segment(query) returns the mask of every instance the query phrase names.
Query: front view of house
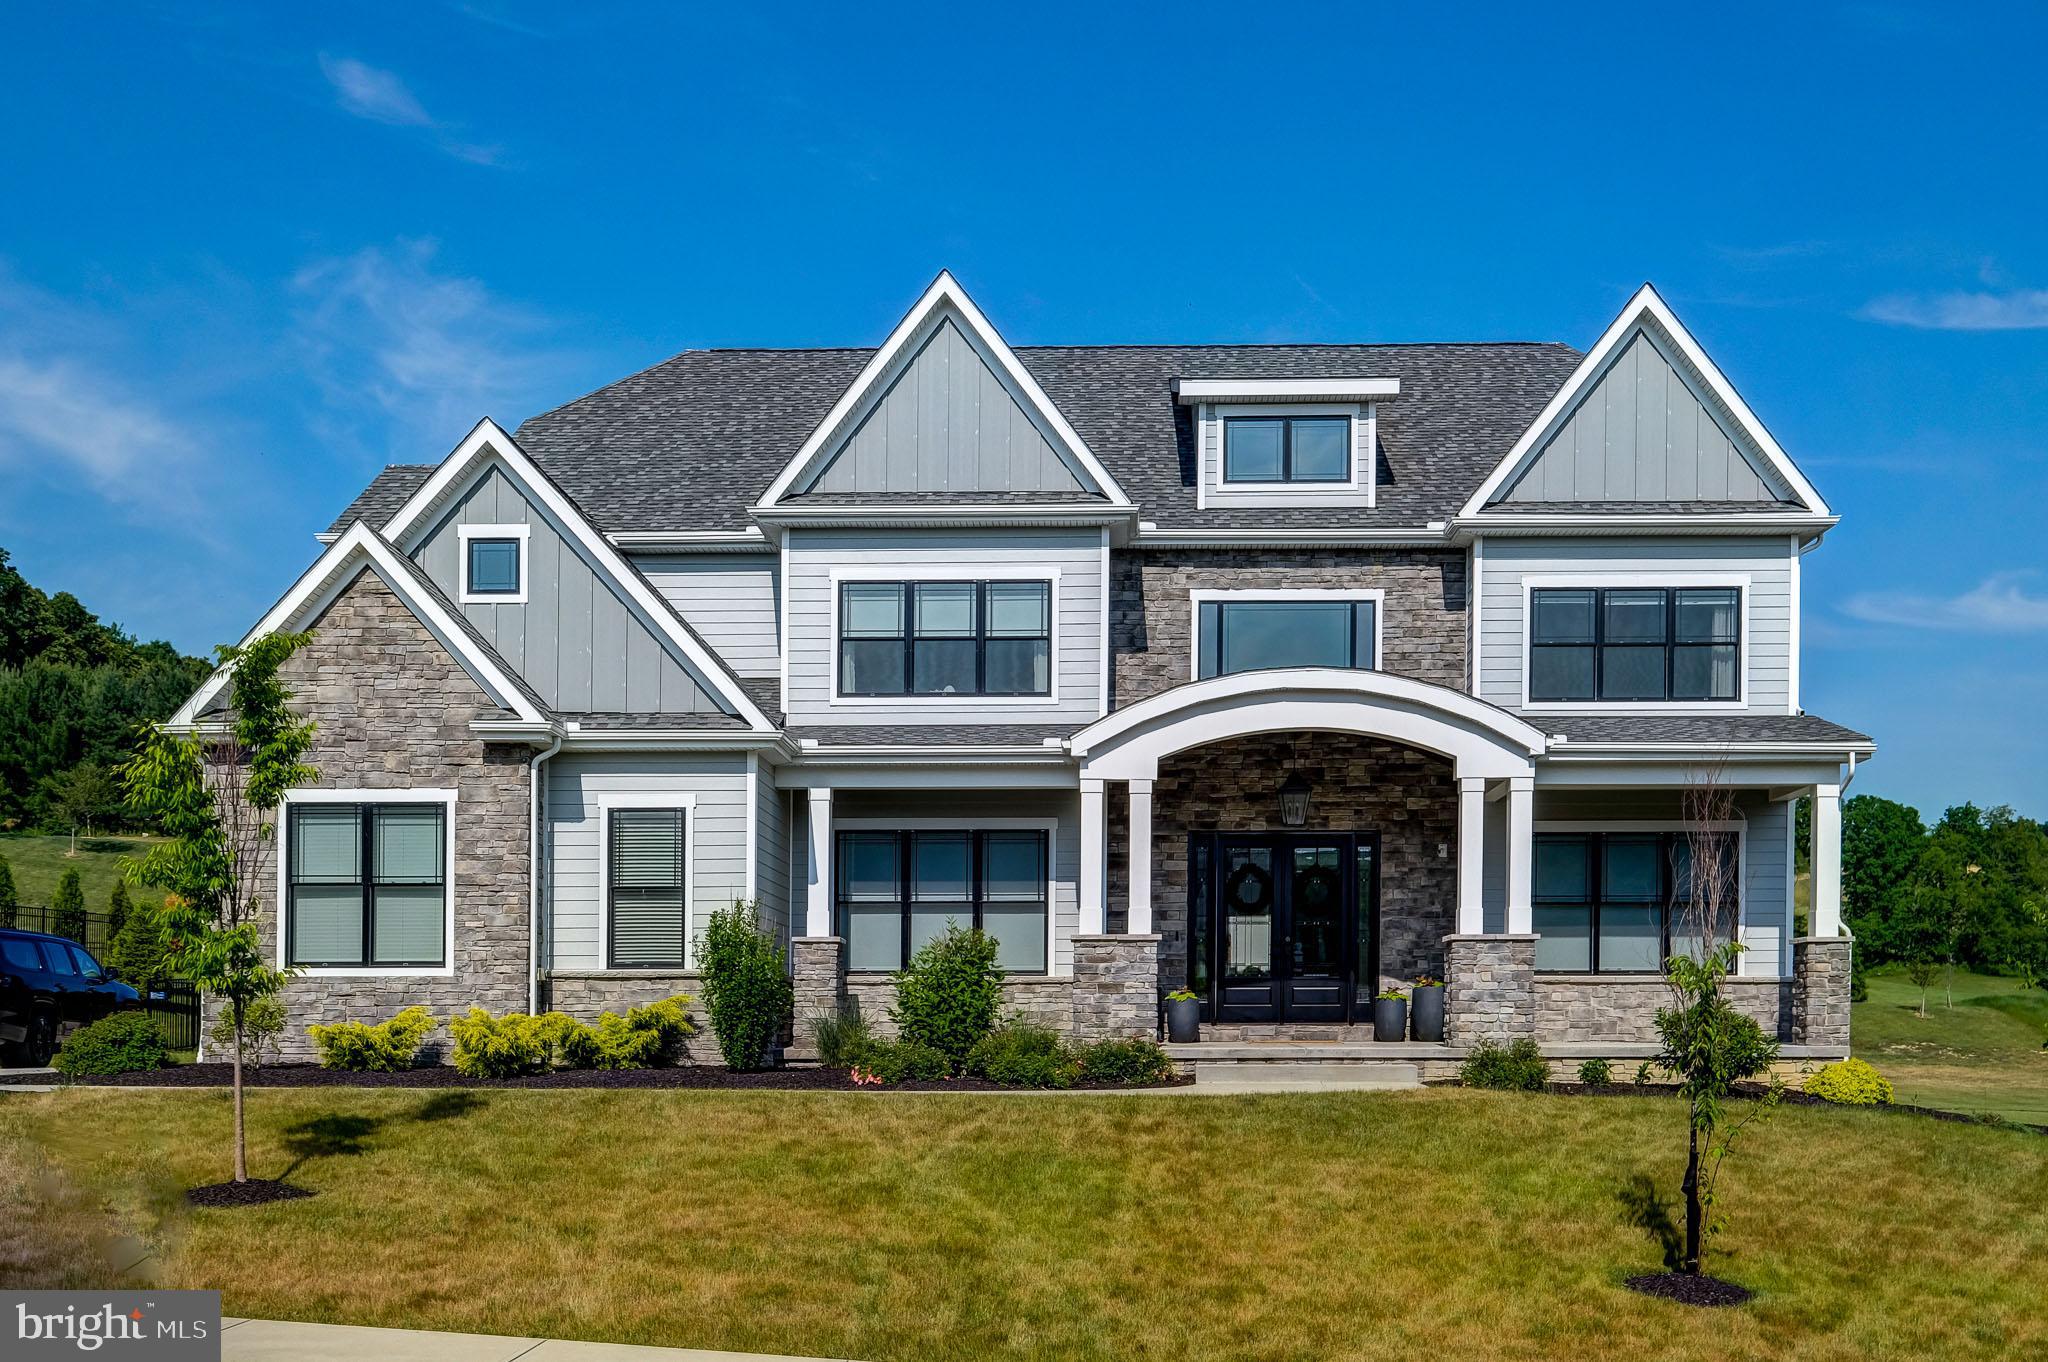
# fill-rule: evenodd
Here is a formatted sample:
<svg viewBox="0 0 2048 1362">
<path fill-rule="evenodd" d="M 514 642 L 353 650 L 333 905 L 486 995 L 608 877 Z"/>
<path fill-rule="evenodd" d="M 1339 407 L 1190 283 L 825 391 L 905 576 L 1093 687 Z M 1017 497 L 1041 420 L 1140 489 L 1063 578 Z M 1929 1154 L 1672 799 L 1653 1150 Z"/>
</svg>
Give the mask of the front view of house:
<svg viewBox="0 0 2048 1362">
<path fill-rule="evenodd" d="M 1380 989 L 1429 974 L 1448 981 L 1449 1046 L 1529 1034 L 1548 1046 L 1624 1052 L 1651 1039 L 1663 959 L 1688 945 L 1682 913 L 1703 784 L 1731 796 L 1711 831 L 1738 893 L 1725 926 L 1747 948 L 1730 992 L 1796 1055 L 1847 1053 L 1849 944 L 1839 925 L 1839 792 L 1873 744 L 1800 706 L 1801 563 L 1837 518 L 1660 298 L 1646 285 L 1587 353 L 1556 344 L 1010 347 L 949 275 L 938 278 L 878 349 L 691 351 L 505 432 L 486 420 L 438 465 L 387 467 L 322 537 L 327 548 L 255 629 L 313 629 L 285 676 L 317 728 L 318 783 L 290 797 L 266 930 L 280 962 L 304 970 L 285 995 L 293 1023 L 386 1017 L 401 1007 L 596 1010 L 695 990 L 695 938 L 710 911 L 746 899 L 790 949 L 802 1048 L 809 1018 L 854 1004 L 885 1019 L 892 971 L 951 921 L 995 936 L 1016 1011 L 1079 1036 L 1155 1034 L 1165 992 L 1193 990 L 1218 1036 L 1348 1037 Z M 1793 808 L 1811 798 L 1812 909 L 1794 915 Z M 232 696 L 216 677 L 172 721 L 187 730 L 222 723 Z"/>
</svg>

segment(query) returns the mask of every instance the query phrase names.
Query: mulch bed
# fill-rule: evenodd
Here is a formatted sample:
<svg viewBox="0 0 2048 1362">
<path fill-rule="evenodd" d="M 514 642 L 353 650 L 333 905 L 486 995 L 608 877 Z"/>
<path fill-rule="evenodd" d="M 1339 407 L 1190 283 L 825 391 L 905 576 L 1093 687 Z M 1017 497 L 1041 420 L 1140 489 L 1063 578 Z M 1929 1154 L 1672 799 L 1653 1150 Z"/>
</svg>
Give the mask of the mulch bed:
<svg viewBox="0 0 2048 1362">
<path fill-rule="evenodd" d="M 197 1207 L 224 1208 L 255 1205 L 306 1198 L 316 1195 L 313 1191 L 282 1181 L 270 1179 L 249 1179 L 238 1183 L 233 1181 L 191 1188 L 185 1194 L 188 1203 Z"/>
<path fill-rule="evenodd" d="M 1755 1292 L 1739 1285 L 1709 1276 L 1670 1272 L 1630 1276 L 1624 1281 L 1627 1287 L 1640 1293 L 1698 1307 L 1727 1307 L 1740 1305 L 1754 1298 Z"/>
<path fill-rule="evenodd" d="M 279 1064 L 244 1068 L 244 1085 L 251 1088 L 323 1088 L 630 1089 L 890 1091 L 1015 1091 L 983 1079 L 963 1077 L 933 1081 L 906 1081 L 879 1087 L 854 1085 L 848 1072 L 807 1066 L 738 1074 L 716 1066 L 697 1065 L 627 1070 L 560 1070 L 544 1074 L 497 1080 L 469 1079 L 442 1065 L 388 1073 L 331 1071 L 314 1064 Z M 79 1085 L 172 1088 L 216 1088 L 230 1085 L 232 1069 L 228 1064 L 203 1063 L 109 1076 L 78 1077 L 70 1081 Z M 1176 1086 L 1194 1081 L 1183 1077 L 1157 1085 L 1077 1084 L 1075 1090 L 1116 1091 L 1138 1086 Z"/>
</svg>

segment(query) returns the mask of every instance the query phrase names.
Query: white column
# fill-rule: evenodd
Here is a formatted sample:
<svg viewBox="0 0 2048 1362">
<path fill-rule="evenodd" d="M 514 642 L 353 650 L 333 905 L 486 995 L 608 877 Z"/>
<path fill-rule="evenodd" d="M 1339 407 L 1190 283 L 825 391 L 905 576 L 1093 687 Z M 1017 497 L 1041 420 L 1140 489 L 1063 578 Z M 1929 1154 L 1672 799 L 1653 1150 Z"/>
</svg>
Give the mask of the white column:
<svg viewBox="0 0 2048 1362">
<path fill-rule="evenodd" d="M 1106 806 L 1104 780 L 1083 777 L 1080 782 L 1080 855 L 1078 897 L 1078 935 L 1099 935 L 1105 931 L 1106 867 Z"/>
<path fill-rule="evenodd" d="M 1478 935 L 1484 932 L 1483 884 L 1485 805 L 1485 778 L 1459 777 L 1459 800 L 1456 932 L 1461 935 Z"/>
<path fill-rule="evenodd" d="M 810 878 L 807 885 L 806 935 L 814 937 L 833 936 L 833 791 L 829 788 L 811 788 L 808 793 L 808 827 Z"/>
<path fill-rule="evenodd" d="M 1810 823 L 1812 879 L 1812 897 L 1809 936 L 1834 937 L 1841 934 L 1841 822 L 1839 785 L 1815 785 Z"/>
<path fill-rule="evenodd" d="M 1149 934 L 1152 930 L 1152 779 L 1133 779 L 1129 781 L 1128 858 L 1129 879 L 1127 931 L 1132 934 Z"/>
<path fill-rule="evenodd" d="M 1510 934 L 1527 934 L 1533 932 L 1532 893 L 1533 824 L 1533 777 L 1510 777 L 1506 801 L 1507 841 L 1506 852 L 1507 882 L 1506 931 Z"/>
</svg>

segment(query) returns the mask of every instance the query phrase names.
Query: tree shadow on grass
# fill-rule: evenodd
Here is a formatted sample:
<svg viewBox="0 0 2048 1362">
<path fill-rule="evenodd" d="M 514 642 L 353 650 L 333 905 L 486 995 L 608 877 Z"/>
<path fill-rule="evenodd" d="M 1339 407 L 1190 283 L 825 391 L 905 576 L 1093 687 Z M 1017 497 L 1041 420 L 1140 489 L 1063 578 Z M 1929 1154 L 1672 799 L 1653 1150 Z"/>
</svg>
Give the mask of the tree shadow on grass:
<svg viewBox="0 0 2048 1362">
<path fill-rule="evenodd" d="M 310 1119 L 285 1128 L 284 1146 L 293 1159 L 277 1180 L 283 1182 L 310 1160 L 358 1156 L 371 1150 L 373 1137 L 389 1126 L 408 1122 L 433 1123 L 463 1118 L 488 1106 L 487 1097 L 468 1090 L 449 1090 L 433 1094 L 412 1111 L 393 1117 L 333 1114 Z"/>
<path fill-rule="evenodd" d="M 1666 1271 L 1678 1271 L 1683 1259 L 1683 1240 L 1678 1226 L 1673 1218 L 1671 1203 L 1666 1201 L 1649 1175 L 1637 1173 L 1616 1194 L 1622 1209 L 1622 1220 L 1626 1224 L 1644 1231 L 1660 1248 Z"/>
</svg>

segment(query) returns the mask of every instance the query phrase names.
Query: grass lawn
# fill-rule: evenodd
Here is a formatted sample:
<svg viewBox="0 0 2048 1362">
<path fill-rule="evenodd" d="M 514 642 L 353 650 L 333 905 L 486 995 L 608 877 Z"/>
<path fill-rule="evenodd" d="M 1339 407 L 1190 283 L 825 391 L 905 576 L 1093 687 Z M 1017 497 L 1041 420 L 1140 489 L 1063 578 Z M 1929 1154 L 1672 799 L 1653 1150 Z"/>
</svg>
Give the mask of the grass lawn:
<svg viewBox="0 0 2048 1362">
<path fill-rule="evenodd" d="M 1620 1281 L 1661 1261 L 1648 1237 L 1622 1222 L 1619 1192 L 1642 1174 L 1673 1195 L 1683 1160 L 1682 1108 L 1669 1099 L 1505 1095 L 1442 1089 L 1411 1093 L 1199 1098 L 597 1092 L 262 1091 L 251 1098 L 253 1172 L 317 1189 L 316 1198 L 253 1209 L 186 1211 L 177 1189 L 223 1175 L 229 1106 L 223 1094 L 78 1091 L 0 1102 L 0 1140 L 34 1141 L 74 1187 L 96 1189 L 108 1218 L 164 1245 L 168 1285 L 221 1288 L 228 1313 L 870 1359 L 1545 1358 L 1924 1358 L 2041 1356 L 2048 1347 L 2048 1138 L 1879 1111 L 1785 1108 L 1753 1135 L 1724 1179 L 1716 1271 L 1762 1292 L 1748 1307 L 1709 1313 L 1633 1295 Z"/>
<path fill-rule="evenodd" d="M 90 913 L 104 915 L 114 883 L 122 876 L 124 860 L 141 857 L 156 839 L 142 834 L 79 836 L 77 857 L 67 856 L 70 840 L 66 835 L 0 835 L 0 856 L 9 862 L 21 904 L 49 907 L 64 869 L 76 868 L 80 873 L 86 908 Z M 131 900 L 136 903 L 161 901 L 161 892 L 130 885 Z M 98 947 L 100 924 L 94 922 L 91 946 Z"/>
<path fill-rule="evenodd" d="M 2015 1120 L 2048 1125 L 2048 989 L 2023 990 L 2017 980 L 1958 972 L 1954 982 L 1954 1008 L 1947 1007 L 1940 983 L 1928 990 L 1926 1018 L 1919 1017 L 1920 991 L 1903 973 L 1868 974 L 1868 1000 L 1852 1007 L 1853 1052 L 1875 1065 L 1894 1083 L 1899 1101 L 1969 1112 L 1995 1112 Z"/>
</svg>

